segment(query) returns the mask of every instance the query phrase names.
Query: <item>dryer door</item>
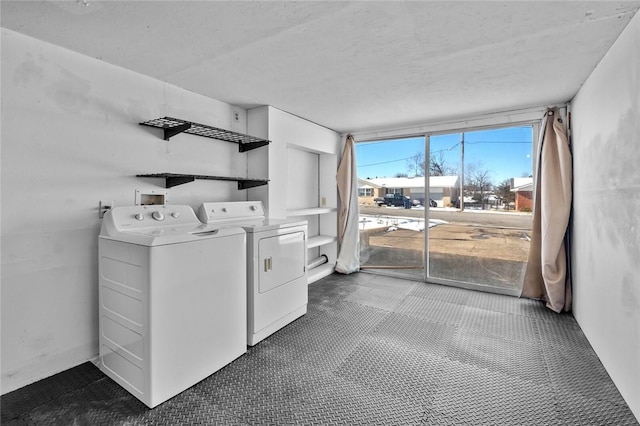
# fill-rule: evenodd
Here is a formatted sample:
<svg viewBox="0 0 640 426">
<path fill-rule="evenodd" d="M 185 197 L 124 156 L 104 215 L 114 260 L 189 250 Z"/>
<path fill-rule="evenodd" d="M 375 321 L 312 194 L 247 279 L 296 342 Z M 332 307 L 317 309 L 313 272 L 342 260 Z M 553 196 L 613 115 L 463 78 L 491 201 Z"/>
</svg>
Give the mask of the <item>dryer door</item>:
<svg viewBox="0 0 640 426">
<path fill-rule="evenodd" d="M 260 294 L 267 292 L 275 288 L 285 284 L 303 276 L 305 272 L 305 259 L 306 255 L 305 234 L 302 230 L 288 234 L 271 236 L 259 240 L 259 277 L 258 290 Z"/>
</svg>

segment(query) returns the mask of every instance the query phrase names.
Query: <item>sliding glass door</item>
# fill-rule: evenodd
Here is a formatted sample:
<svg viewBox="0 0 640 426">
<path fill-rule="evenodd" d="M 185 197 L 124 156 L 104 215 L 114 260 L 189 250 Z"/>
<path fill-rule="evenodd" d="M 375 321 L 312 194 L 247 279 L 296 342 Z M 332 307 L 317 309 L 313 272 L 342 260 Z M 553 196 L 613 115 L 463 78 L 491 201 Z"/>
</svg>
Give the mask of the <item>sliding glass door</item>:
<svg viewBox="0 0 640 426">
<path fill-rule="evenodd" d="M 358 144 L 357 149 L 360 200 L 361 259 L 362 269 L 424 280 L 515 294 L 519 293 L 527 260 L 530 240 L 533 185 L 533 125 L 519 126 L 430 135 Z"/>
<path fill-rule="evenodd" d="M 533 189 L 532 162 L 533 130 L 532 125 L 439 135 L 433 135 L 428 138 L 430 158 L 429 187 L 431 194 L 443 208 L 429 211 L 428 252 L 428 278 L 437 281 L 447 281 L 481 287 L 496 289 L 501 292 L 517 294 L 520 290 L 528 256 L 531 227 L 531 205 Z"/>
</svg>

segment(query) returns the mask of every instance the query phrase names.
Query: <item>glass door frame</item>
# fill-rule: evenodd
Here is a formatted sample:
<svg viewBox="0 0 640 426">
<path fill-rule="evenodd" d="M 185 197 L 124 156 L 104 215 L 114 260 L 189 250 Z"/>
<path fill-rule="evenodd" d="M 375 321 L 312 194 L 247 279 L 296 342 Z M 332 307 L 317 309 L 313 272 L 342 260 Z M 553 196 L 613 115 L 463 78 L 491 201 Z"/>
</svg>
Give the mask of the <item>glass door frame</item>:
<svg viewBox="0 0 640 426">
<path fill-rule="evenodd" d="M 429 175 L 430 156 L 430 140 L 431 136 L 446 135 L 457 133 L 462 134 L 470 132 L 515 127 L 532 126 L 532 164 L 534 180 L 534 186 L 537 180 L 538 158 L 539 142 L 541 119 L 504 123 L 497 123 L 493 125 L 489 125 L 465 127 L 440 131 L 428 132 L 424 134 L 425 146 L 425 199 L 430 198 Z M 516 296 L 520 296 L 520 291 L 485 285 L 477 284 L 437 277 L 431 277 L 429 274 L 430 267 L 429 260 L 429 229 L 430 209 L 425 207 L 425 217 L 424 259 L 423 282 L 432 283 L 475 290 L 481 290 L 485 292 L 495 293 Z M 461 168 L 460 172 L 461 178 L 459 184 L 461 188 L 464 186 L 464 145 L 461 146 Z M 460 203 L 459 211 L 464 211 L 464 203 Z M 460 196 L 462 201 L 463 194 L 461 191 Z"/>
</svg>

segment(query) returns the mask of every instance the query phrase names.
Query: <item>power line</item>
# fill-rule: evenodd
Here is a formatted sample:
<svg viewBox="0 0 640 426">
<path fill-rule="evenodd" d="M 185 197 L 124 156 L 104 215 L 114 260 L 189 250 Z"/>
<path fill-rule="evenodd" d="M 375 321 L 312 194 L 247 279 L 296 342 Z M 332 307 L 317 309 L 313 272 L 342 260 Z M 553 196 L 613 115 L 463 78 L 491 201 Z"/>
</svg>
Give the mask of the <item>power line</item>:
<svg viewBox="0 0 640 426">
<path fill-rule="evenodd" d="M 409 157 L 408 157 L 400 159 L 386 161 L 384 162 L 374 163 L 363 165 L 359 165 L 357 166 L 358 168 L 363 167 L 373 166 L 378 165 L 392 163 L 394 162 L 405 161 L 411 158 L 413 158 L 413 156 Z"/>
<path fill-rule="evenodd" d="M 430 151 L 430 154 L 438 153 L 447 151 L 451 151 L 452 150 L 461 144 L 457 143 L 453 145 L 447 148 L 446 148 L 439 150 L 434 151 Z"/>
<path fill-rule="evenodd" d="M 529 141 L 466 141 L 465 139 L 465 144 L 517 144 L 530 144 L 533 142 Z"/>
<path fill-rule="evenodd" d="M 465 144 L 471 145 L 480 144 L 531 144 L 531 141 L 465 141 Z M 461 143 L 457 143 L 449 147 L 434 151 L 431 151 L 431 153 L 437 153 L 441 152 L 450 151 L 459 146 Z"/>
<path fill-rule="evenodd" d="M 465 141 L 465 144 L 473 145 L 478 144 L 531 144 L 531 141 Z M 415 158 L 415 155 L 399 159 L 381 162 L 362 165 L 356 166 L 359 168 L 379 165 L 392 163 L 402 161 L 404 161 Z M 434 151 L 430 151 L 430 155 L 450 151 L 454 149 L 461 144 L 458 142 L 449 147 Z M 381 143 L 385 143 L 388 141 L 383 141 L 379 142 L 372 142 L 372 144 Z"/>
</svg>

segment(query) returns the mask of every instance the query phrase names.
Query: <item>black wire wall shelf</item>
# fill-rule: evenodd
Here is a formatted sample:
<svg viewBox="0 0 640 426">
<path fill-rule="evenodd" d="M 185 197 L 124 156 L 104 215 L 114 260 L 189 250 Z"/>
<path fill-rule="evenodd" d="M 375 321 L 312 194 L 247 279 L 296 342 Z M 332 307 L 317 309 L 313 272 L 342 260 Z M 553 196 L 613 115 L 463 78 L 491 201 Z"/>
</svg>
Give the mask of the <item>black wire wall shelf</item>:
<svg viewBox="0 0 640 426">
<path fill-rule="evenodd" d="M 268 145 L 271 141 L 264 139 L 255 137 L 211 126 L 170 117 L 164 117 L 139 123 L 141 125 L 164 129 L 164 140 L 170 140 L 171 137 L 181 133 L 186 133 L 214 139 L 239 144 L 239 152 L 244 152 L 264 146 Z"/>
<path fill-rule="evenodd" d="M 163 173 L 157 173 L 155 174 L 139 174 L 135 177 L 148 178 L 160 178 L 165 179 L 165 187 L 168 188 L 187 183 L 192 182 L 197 179 L 202 180 L 236 181 L 238 185 L 238 190 L 246 189 L 268 184 L 268 180 L 254 179 L 235 177 L 214 176 L 189 174 Z"/>
<path fill-rule="evenodd" d="M 239 152 L 245 152 L 270 144 L 269 140 L 259 138 L 215 127 L 170 117 L 163 117 L 138 124 L 163 129 L 164 135 L 164 140 L 170 140 L 170 138 L 181 133 L 186 133 L 214 139 L 238 144 L 239 148 Z M 268 180 L 262 179 L 254 179 L 235 177 L 218 176 L 187 174 L 167 173 L 156 173 L 154 174 L 139 174 L 135 177 L 150 178 L 161 178 L 165 180 L 165 187 L 168 188 L 187 183 L 192 182 L 197 179 L 202 180 L 235 181 L 238 185 L 238 190 L 246 189 L 268 184 Z"/>
</svg>

